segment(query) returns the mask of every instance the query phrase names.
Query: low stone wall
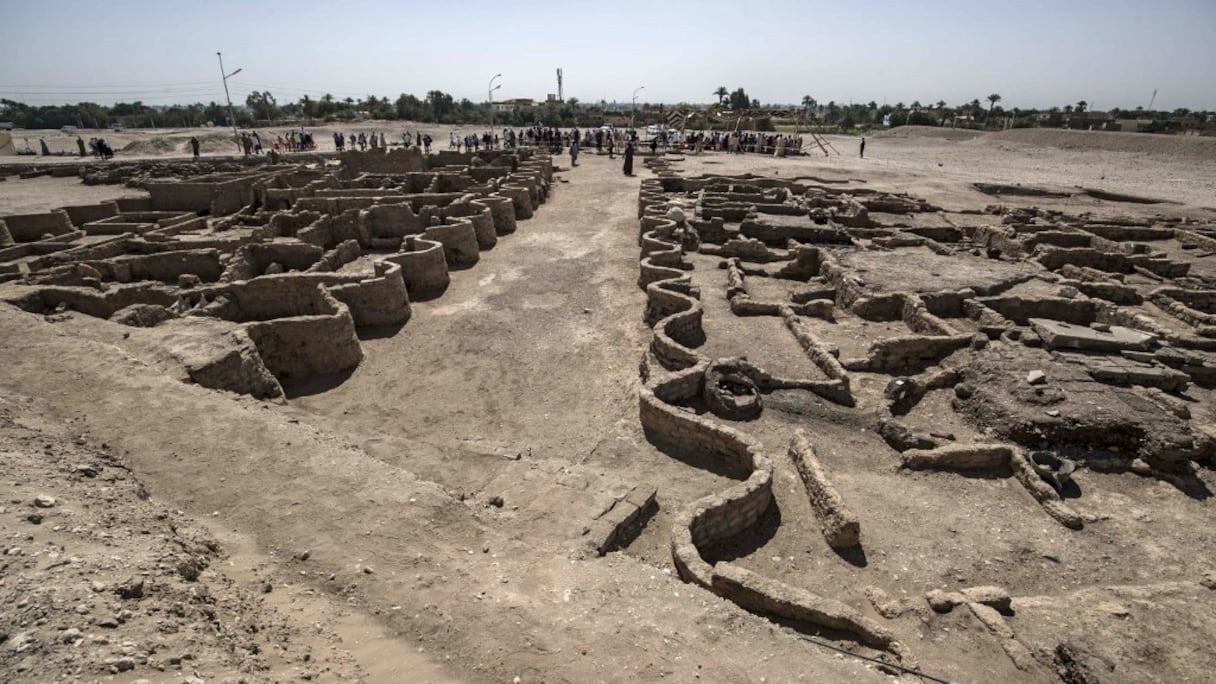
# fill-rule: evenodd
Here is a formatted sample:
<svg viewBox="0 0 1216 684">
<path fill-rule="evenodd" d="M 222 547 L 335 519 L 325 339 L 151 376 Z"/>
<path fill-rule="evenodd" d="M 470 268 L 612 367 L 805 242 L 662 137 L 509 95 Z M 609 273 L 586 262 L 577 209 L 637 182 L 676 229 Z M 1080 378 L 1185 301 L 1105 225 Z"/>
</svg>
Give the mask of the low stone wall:
<svg viewBox="0 0 1216 684">
<path fill-rule="evenodd" d="M 34 242 L 41 240 L 47 235 L 55 236 L 69 234 L 75 230 L 67 212 L 63 210 L 55 210 L 50 212 L 35 214 L 7 215 L 3 219 L 12 240 L 17 243 Z"/>
<path fill-rule="evenodd" d="M 450 277 L 444 253 L 444 248 L 441 243 L 419 237 L 406 237 L 398 253 L 384 258 L 383 260 L 402 265 L 402 276 L 409 293 L 414 296 L 426 295 L 441 291 L 450 284 Z"/>
<path fill-rule="evenodd" d="M 828 481 L 826 473 L 815 454 L 812 446 L 802 430 L 798 430 L 791 441 L 788 454 L 805 486 L 811 506 L 819 519 L 825 539 L 830 546 L 837 549 L 854 547 L 860 543 L 860 523 L 845 504 L 843 499 L 833 485 Z"/>
<path fill-rule="evenodd" d="M 447 224 L 430 226 L 422 233 L 426 239 L 442 243 L 444 250 L 444 255 L 449 267 L 471 265 L 478 262 L 480 250 L 475 229 L 471 221 L 461 219 L 457 219 Z"/>
<path fill-rule="evenodd" d="M 490 208 L 495 232 L 500 236 L 514 233 L 517 227 L 513 200 L 509 198 L 496 194 L 480 197 L 479 201 Z"/>
<path fill-rule="evenodd" d="M 175 285 L 181 275 L 194 275 L 204 282 L 213 282 L 219 279 L 221 274 L 220 252 L 214 249 L 190 249 L 160 252 L 147 255 L 124 255 L 100 261 L 81 260 L 100 271 L 104 278 L 122 283 L 144 280 L 153 280 Z"/>
<path fill-rule="evenodd" d="M 271 264 L 277 264 L 286 271 L 306 271 L 324 256 L 324 250 L 317 246 L 305 243 L 268 242 L 247 244 L 236 250 L 223 274 L 222 279 L 227 282 L 246 280 L 265 274 Z"/>
<path fill-rule="evenodd" d="M 321 296 L 321 314 L 280 318 L 248 325 L 246 329 L 266 367 L 281 382 L 298 380 L 345 371 L 355 367 L 361 362 L 363 355 L 356 333 L 354 321 L 345 305 L 318 289 Z"/>
<path fill-rule="evenodd" d="M 119 212 L 117 202 L 110 201 L 92 205 L 82 205 L 63 207 L 63 209 L 68 215 L 71 222 L 78 229 L 88 223 L 116 216 Z"/>
<path fill-rule="evenodd" d="M 484 250 L 492 249 L 497 243 L 497 234 L 492 214 L 490 208 L 480 200 L 453 203 L 442 210 L 443 219 L 466 219 L 472 224 L 479 249 Z"/>
<path fill-rule="evenodd" d="M 402 275 L 402 266 L 386 261 L 376 261 L 374 267 L 376 276 L 356 282 L 333 285 L 327 288 L 334 298 L 348 307 L 357 328 L 369 328 L 402 325 L 408 321 L 411 315 L 410 302 Z"/>
<path fill-rule="evenodd" d="M 936 364 L 954 352 L 969 346 L 973 340 L 973 335 L 958 335 L 928 336 L 911 335 L 878 340 L 871 345 L 866 358 L 846 360 L 841 364 L 850 371 L 885 372 Z"/>
</svg>

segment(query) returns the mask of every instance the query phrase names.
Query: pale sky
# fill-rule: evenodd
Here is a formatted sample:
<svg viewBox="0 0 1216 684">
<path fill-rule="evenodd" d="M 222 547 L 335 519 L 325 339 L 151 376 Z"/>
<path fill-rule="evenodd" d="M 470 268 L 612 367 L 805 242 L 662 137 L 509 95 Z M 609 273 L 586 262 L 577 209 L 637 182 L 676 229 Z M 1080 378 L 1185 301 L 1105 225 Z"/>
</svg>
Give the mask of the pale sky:
<svg viewBox="0 0 1216 684">
<path fill-rule="evenodd" d="M 490 77 L 502 73 L 494 99 L 539 98 L 556 91 L 555 68 L 564 69 L 564 95 L 585 101 L 628 101 L 639 85 L 638 102 L 711 102 L 716 87 L 741 88 L 763 103 L 798 103 L 807 94 L 822 102 L 961 103 L 999 92 L 1004 107 L 1040 108 L 1086 100 L 1092 109 L 1147 107 L 1157 88 L 1156 109 L 1216 109 L 1216 0 L 976 0 L 864 1 L 726 0 L 575 2 L 347 0 L 339 3 L 301 0 L 291 2 L 144 0 L 25 2 L 5 0 L 0 48 L 0 96 L 33 104 L 143 100 L 147 104 L 224 101 L 216 51 L 222 51 L 226 70 L 243 69 L 229 81 L 234 103 L 243 103 L 250 90 L 270 90 L 280 103 L 330 93 L 337 97 L 423 95 L 433 88 L 484 103 Z"/>
</svg>

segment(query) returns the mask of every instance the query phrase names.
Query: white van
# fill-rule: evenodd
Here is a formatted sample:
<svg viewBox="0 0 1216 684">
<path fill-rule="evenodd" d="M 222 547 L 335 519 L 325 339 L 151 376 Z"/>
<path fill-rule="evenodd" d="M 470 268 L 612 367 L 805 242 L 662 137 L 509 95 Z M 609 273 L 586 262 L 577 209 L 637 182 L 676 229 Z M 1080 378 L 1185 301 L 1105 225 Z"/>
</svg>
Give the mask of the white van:
<svg viewBox="0 0 1216 684">
<path fill-rule="evenodd" d="M 78 129 L 75 125 L 66 125 L 61 127 L 60 131 L 67 134 L 73 134 L 77 133 Z"/>
</svg>

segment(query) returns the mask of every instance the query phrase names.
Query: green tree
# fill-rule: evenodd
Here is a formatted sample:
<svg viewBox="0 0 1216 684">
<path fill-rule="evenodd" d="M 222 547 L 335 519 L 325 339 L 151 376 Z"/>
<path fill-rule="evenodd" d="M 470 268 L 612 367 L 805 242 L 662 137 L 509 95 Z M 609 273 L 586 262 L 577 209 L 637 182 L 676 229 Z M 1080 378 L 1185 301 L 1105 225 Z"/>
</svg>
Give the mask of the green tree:
<svg viewBox="0 0 1216 684">
<path fill-rule="evenodd" d="M 713 93 L 718 99 L 718 104 L 724 104 L 729 96 L 729 92 L 727 88 L 723 86 L 719 86 Z"/>
<path fill-rule="evenodd" d="M 1002 98 L 1000 94 L 992 93 L 987 98 L 990 103 L 987 114 L 986 119 L 987 120 L 991 118 L 993 108 L 997 102 L 1001 101 Z"/>
<path fill-rule="evenodd" d="M 276 100 L 272 94 L 268 91 L 254 91 L 247 96 L 246 100 L 246 104 L 253 113 L 254 118 L 264 120 L 269 125 L 275 117 L 277 112 L 277 105 Z"/>
<path fill-rule="evenodd" d="M 736 111 L 740 111 L 748 109 L 751 105 L 751 99 L 747 94 L 744 89 L 740 87 L 729 94 L 729 105 L 731 110 Z"/>
<path fill-rule="evenodd" d="M 1075 109 L 1076 112 L 1081 113 L 1087 111 L 1088 104 L 1086 100 L 1081 100 L 1077 102 Z"/>
</svg>

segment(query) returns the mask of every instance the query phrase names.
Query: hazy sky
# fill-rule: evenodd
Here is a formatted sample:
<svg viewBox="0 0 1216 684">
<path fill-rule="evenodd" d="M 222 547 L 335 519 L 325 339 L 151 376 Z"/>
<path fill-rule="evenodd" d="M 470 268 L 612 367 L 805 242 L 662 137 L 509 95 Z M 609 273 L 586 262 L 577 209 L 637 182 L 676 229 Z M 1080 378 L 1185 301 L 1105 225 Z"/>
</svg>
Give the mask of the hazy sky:
<svg viewBox="0 0 1216 684">
<path fill-rule="evenodd" d="M 594 2 L 436 2 L 296 0 L 292 2 L 144 0 L 24 2 L 5 0 L 0 58 L 0 96 L 32 103 L 142 101 L 148 104 L 224 100 L 216 51 L 222 51 L 226 70 L 243 69 L 230 82 L 233 101 L 242 104 L 250 90 L 269 90 L 282 102 L 328 93 L 338 97 L 422 95 L 433 88 L 483 103 L 491 76 L 503 73 L 495 99 L 522 97 L 541 99 L 556 89 L 555 68 L 564 68 L 566 97 L 627 102 L 640 85 L 639 102 L 709 102 L 716 87 L 741 88 L 763 103 L 797 103 L 807 93 L 821 102 L 961 103 L 999 92 L 1006 107 L 1043 107 L 1088 101 L 1092 109 L 1146 106 L 1157 88 L 1156 109 L 1216 109 L 1216 0 L 1016 0 L 1000 2 L 942 0 L 849 2 L 701 0 Z"/>
</svg>

